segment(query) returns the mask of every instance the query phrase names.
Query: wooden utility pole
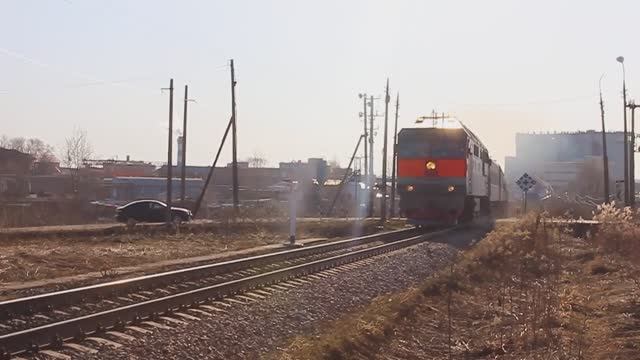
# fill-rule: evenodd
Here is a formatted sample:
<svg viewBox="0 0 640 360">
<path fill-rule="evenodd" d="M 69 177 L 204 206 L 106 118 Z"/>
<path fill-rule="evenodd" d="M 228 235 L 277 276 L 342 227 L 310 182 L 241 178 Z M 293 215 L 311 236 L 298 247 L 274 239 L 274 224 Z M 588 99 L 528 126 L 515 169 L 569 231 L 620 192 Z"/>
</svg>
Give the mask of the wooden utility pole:
<svg viewBox="0 0 640 360">
<path fill-rule="evenodd" d="M 635 150 L 636 152 L 635 143 L 635 109 L 640 106 L 635 104 L 634 100 L 631 100 L 628 106 L 632 110 L 631 117 L 631 123 L 630 146 L 629 144 L 630 149 L 629 160 L 630 158 L 629 170 L 630 184 L 629 182 L 630 196 L 630 205 L 633 209 L 635 206 Z"/>
<path fill-rule="evenodd" d="M 387 77 L 386 89 L 385 94 L 385 107 L 383 141 L 383 148 L 382 171 L 382 191 L 381 214 L 381 222 L 385 223 L 386 219 L 386 208 L 387 204 L 386 200 L 387 192 L 387 163 L 388 123 L 388 106 L 390 101 L 389 92 L 389 81 Z"/>
<path fill-rule="evenodd" d="M 604 202 L 608 204 L 610 199 L 609 196 L 610 192 L 609 185 L 609 177 L 608 160 L 606 139 L 605 118 L 604 111 L 604 107 L 602 95 L 601 85 L 602 75 L 599 82 L 600 96 L 600 106 L 602 129 L 602 136 L 603 158 L 604 192 Z"/>
<path fill-rule="evenodd" d="M 238 210 L 239 202 L 238 189 L 239 191 L 238 176 L 237 149 L 237 122 L 236 109 L 235 88 L 236 84 L 234 66 L 234 61 L 233 59 L 230 60 L 231 76 L 231 86 L 232 108 L 232 175 L 233 189 L 232 187 L 233 199 L 234 213 L 237 214 Z"/>
<path fill-rule="evenodd" d="M 347 178 L 351 175 L 350 171 L 361 142 L 364 136 L 360 135 L 353 153 L 350 159 L 350 161 L 347 167 L 344 175 L 341 181 L 338 189 L 330 206 L 328 210 L 325 214 L 328 218 L 332 213 L 334 207 L 343 189 L 343 188 L 347 181 Z M 357 197 L 356 202 L 357 204 Z"/>
<path fill-rule="evenodd" d="M 627 112 L 626 87 L 626 79 L 624 63 L 624 57 L 620 56 L 616 60 L 621 63 L 623 72 L 623 82 L 622 86 L 623 94 L 623 125 L 624 163 L 624 196 L 625 206 L 629 206 L 630 202 L 629 189 L 630 189 L 629 182 L 629 161 L 628 154 L 629 150 L 628 145 Z"/>
<path fill-rule="evenodd" d="M 363 119 L 364 133 L 363 131 L 364 139 L 364 167 L 365 187 L 368 183 L 368 149 L 367 142 L 368 138 L 367 121 L 367 98 L 366 94 L 359 94 L 359 97 L 363 99 L 363 114 L 362 112 Z M 366 199 L 365 202 L 366 204 Z"/>
<path fill-rule="evenodd" d="M 391 199 L 390 217 L 393 218 L 395 217 L 395 207 L 396 185 L 396 170 L 397 148 L 397 134 L 399 107 L 399 93 L 398 91 L 396 100 L 395 119 L 393 139 L 392 168 L 391 194 L 390 201 Z"/>
<path fill-rule="evenodd" d="M 209 170 L 208 174 L 203 187 L 199 196 L 193 209 L 193 216 L 196 217 L 198 212 L 200 208 L 206 192 L 209 186 L 211 180 L 219 158 L 231 127 L 234 119 L 230 118 L 220 144 L 216 155 L 212 165 Z"/>
<path fill-rule="evenodd" d="M 186 189 L 186 155 L 187 133 L 187 121 L 188 95 L 188 85 L 185 85 L 184 96 L 183 122 L 182 140 L 181 147 L 182 145 L 181 162 L 181 198 L 182 206 L 184 206 Z"/>
<path fill-rule="evenodd" d="M 375 192 L 373 188 L 375 182 L 374 165 L 373 167 L 374 161 L 373 151 L 374 145 L 374 97 L 370 95 L 370 99 L 369 106 L 370 107 L 369 120 L 369 178 L 368 182 L 369 190 L 368 217 L 373 217 L 374 210 Z"/>
<path fill-rule="evenodd" d="M 169 93 L 169 117 L 168 140 L 167 178 L 166 193 L 166 216 L 165 220 L 168 225 L 172 224 L 172 210 L 171 212 L 172 204 L 172 158 L 173 120 L 173 79 L 170 79 Z"/>
</svg>

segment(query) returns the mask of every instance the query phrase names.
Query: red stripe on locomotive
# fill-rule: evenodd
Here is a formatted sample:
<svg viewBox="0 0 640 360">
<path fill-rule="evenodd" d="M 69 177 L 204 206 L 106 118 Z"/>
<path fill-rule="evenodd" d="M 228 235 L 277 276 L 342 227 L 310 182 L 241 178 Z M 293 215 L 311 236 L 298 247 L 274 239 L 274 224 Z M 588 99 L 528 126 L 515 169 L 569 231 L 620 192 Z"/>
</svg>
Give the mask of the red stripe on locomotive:
<svg viewBox="0 0 640 360">
<path fill-rule="evenodd" d="M 399 158 L 397 166 L 397 177 L 415 177 L 430 176 L 453 177 L 466 177 L 466 159 L 437 159 L 433 160 L 425 159 L 405 159 Z M 435 171 L 427 169 L 426 163 L 432 161 L 436 164 Z"/>
</svg>

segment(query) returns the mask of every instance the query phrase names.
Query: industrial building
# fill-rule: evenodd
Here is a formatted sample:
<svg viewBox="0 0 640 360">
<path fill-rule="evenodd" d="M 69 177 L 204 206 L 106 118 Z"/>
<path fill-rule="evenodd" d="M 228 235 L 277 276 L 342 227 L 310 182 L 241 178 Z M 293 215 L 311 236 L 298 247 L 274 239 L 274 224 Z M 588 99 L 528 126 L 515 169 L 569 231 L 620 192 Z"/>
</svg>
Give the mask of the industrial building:
<svg viewBox="0 0 640 360">
<path fill-rule="evenodd" d="M 602 197 L 603 182 L 603 160 L 602 133 L 592 130 L 581 132 L 516 133 L 516 155 L 505 157 L 505 177 L 512 186 L 513 193 L 517 195 L 519 191 L 514 182 L 525 172 L 543 181 L 551 187 L 555 193 L 573 192 Z M 622 132 L 607 132 L 606 137 L 610 185 L 610 191 L 614 193 L 616 181 L 624 180 L 624 149 L 623 142 L 624 138 Z"/>
</svg>

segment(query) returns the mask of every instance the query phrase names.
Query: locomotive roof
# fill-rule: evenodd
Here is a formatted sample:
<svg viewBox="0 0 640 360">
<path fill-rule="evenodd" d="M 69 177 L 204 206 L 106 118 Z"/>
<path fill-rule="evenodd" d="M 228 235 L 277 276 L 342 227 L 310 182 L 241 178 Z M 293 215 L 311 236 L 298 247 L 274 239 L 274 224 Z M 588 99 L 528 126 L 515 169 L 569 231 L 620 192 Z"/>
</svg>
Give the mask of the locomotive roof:
<svg viewBox="0 0 640 360">
<path fill-rule="evenodd" d="M 473 131 L 472 131 L 464 124 L 460 120 L 456 120 L 459 124 L 461 128 L 454 128 L 432 127 L 425 127 L 403 128 L 399 132 L 407 131 L 411 132 L 417 130 L 422 131 L 435 130 L 433 129 L 440 130 L 462 130 L 469 138 L 473 139 L 473 141 L 477 143 L 483 148 L 488 151 L 487 147 L 483 144 L 481 140 L 477 137 Z M 493 159 L 490 161 L 495 165 L 502 171 L 501 166 Z"/>
<path fill-rule="evenodd" d="M 423 127 L 405 128 L 401 129 L 400 132 L 407 131 L 417 130 L 421 131 L 436 130 L 461 130 L 465 132 L 468 137 L 472 139 L 482 147 L 486 149 L 486 147 L 478 137 L 465 125 L 459 120 L 455 120 L 459 123 L 460 127 L 458 128 L 431 127 Z"/>
</svg>

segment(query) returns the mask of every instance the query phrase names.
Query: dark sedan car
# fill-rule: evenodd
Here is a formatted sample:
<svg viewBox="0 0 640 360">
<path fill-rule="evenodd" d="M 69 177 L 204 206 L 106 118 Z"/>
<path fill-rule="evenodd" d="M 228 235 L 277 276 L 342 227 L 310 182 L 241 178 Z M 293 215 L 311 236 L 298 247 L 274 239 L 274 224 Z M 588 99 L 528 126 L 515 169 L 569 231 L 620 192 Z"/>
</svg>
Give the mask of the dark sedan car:
<svg viewBox="0 0 640 360">
<path fill-rule="evenodd" d="M 116 220 L 120 222 L 132 223 L 139 222 L 164 222 L 166 219 L 166 213 L 167 205 L 161 201 L 153 200 L 140 200 L 138 201 L 134 201 L 116 209 Z M 188 209 L 176 207 L 172 207 L 171 210 L 173 222 L 184 222 L 192 219 L 192 212 Z"/>
</svg>

